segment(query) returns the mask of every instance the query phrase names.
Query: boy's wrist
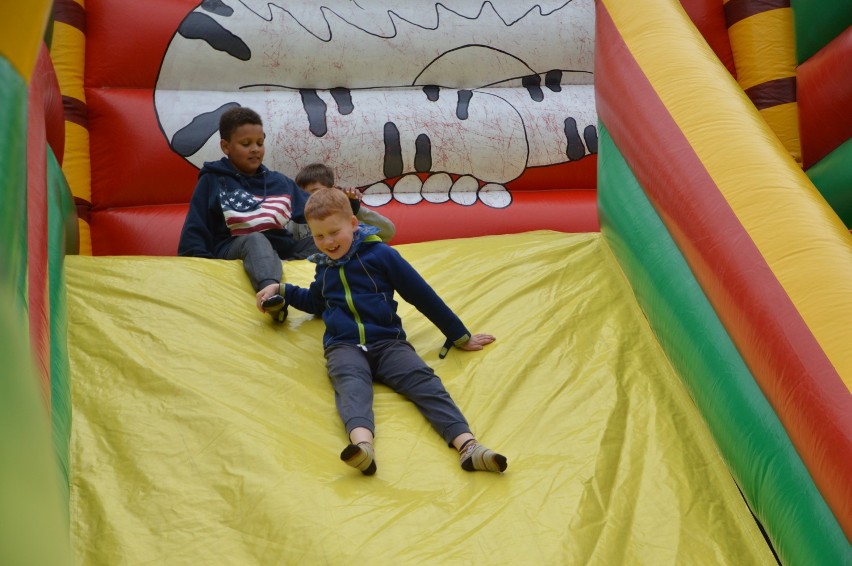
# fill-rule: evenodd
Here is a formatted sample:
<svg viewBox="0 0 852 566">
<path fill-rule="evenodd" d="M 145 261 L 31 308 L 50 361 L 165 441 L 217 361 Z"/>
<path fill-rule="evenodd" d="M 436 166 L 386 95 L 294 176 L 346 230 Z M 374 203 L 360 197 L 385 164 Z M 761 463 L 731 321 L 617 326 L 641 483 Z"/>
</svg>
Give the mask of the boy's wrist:
<svg viewBox="0 0 852 566">
<path fill-rule="evenodd" d="M 448 338 L 445 342 L 439 353 L 439 358 L 441 359 L 445 358 L 449 351 L 453 346 L 460 347 L 467 343 L 471 338 L 471 336 L 468 332 L 461 337 L 455 340 L 450 339 Z"/>
</svg>

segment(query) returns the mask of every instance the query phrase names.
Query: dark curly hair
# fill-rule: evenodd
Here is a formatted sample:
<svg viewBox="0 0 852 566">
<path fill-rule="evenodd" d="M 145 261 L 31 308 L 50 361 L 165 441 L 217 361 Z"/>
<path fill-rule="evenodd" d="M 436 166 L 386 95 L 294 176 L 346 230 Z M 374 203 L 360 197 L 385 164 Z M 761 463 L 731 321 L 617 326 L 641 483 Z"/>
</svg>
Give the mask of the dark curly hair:
<svg viewBox="0 0 852 566">
<path fill-rule="evenodd" d="M 237 106 L 227 110 L 220 116 L 219 125 L 219 131 L 221 139 L 229 141 L 231 136 L 238 127 L 247 124 L 253 124 L 263 126 L 262 120 L 259 114 L 250 108 Z"/>
</svg>

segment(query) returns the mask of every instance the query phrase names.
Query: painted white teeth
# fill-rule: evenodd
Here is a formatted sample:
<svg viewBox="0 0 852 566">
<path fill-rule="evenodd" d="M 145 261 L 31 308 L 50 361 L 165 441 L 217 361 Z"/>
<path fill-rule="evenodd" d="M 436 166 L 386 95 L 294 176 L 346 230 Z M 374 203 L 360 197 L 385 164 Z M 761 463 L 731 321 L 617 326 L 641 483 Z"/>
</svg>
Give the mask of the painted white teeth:
<svg viewBox="0 0 852 566">
<path fill-rule="evenodd" d="M 401 177 L 392 189 L 384 182 L 375 183 L 364 191 L 362 200 L 365 205 L 373 207 L 381 207 L 393 200 L 408 205 L 416 204 L 422 200 L 432 203 L 439 204 L 450 201 L 465 206 L 472 206 L 477 200 L 492 208 L 504 208 L 510 205 L 512 201 L 511 195 L 504 186 L 496 183 L 488 183 L 480 188 L 477 180 L 469 175 L 463 175 L 454 182 L 447 173 L 436 173 L 428 177 L 423 183 L 417 175 L 411 174 Z"/>
<path fill-rule="evenodd" d="M 422 186 L 421 193 L 423 197 L 427 202 L 436 203 L 441 203 L 449 201 L 449 194 L 453 184 L 450 176 L 445 173 L 437 173 L 429 176 Z"/>
<path fill-rule="evenodd" d="M 398 180 L 393 189 L 393 195 L 394 199 L 403 204 L 412 205 L 420 202 L 423 198 L 421 195 L 422 182 L 416 175 L 410 174 L 402 177 Z"/>
<path fill-rule="evenodd" d="M 388 203 L 392 200 L 393 196 L 391 189 L 385 182 L 377 182 L 369 187 L 363 192 L 362 201 L 367 206 L 379 207 Z"/>
<path fill-rule="evenodd" d="M 478 181 L 473 177 L 469 175 L 465 175 L 457 179 L 450 191 L 449 195 L 451 200 L 456 203 L 461 205 L 468 206 L 475 204 L 477 196 L 477 191 L 479 187 Z"/>
</svg>

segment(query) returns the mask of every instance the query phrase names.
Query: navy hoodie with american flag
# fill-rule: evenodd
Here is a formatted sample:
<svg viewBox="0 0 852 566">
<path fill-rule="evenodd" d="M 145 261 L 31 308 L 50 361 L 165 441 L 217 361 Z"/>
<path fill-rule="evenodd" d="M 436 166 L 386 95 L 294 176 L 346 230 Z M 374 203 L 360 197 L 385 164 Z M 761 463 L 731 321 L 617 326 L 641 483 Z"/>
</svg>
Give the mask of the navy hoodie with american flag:
<svg viewBox="0 0 852 566">
<path fill-rule="evenodd" d="M 253 232 L 262 232 L 282 259 L 287 259 L 295 243 L 293 236 L 284 227 L 291 218 L 298 223 L 304 223 L 303 211 L 308 195 L 289 178 L 262 165 L 254 175 L 247 175 L 237 170 L 230 162 L 226 156 L 218 161 L 204 162 L 191 200 L 178 245 L 178 255 L 224 259 L 229 245 L 235 237 Z"/>
</svg>

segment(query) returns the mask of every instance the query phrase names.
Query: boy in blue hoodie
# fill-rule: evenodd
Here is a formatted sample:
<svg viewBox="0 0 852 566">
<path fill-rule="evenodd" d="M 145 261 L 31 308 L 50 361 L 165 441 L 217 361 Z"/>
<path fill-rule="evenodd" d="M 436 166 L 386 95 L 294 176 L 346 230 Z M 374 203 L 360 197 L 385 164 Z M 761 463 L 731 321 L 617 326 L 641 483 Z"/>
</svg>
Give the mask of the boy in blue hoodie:
<svg viewBox="0 0 852 566">
<path fill-rule="evenodd" d="M 347 196 L 340 189 L 322 188 L 308 198 L 304 213 L 319 252 L 307 258 L 317 264 L 315 278 L 308 289 L 284 284 L 285 310 L 288 305 L 322 317 L 326 327 L 323 340 L 328 374 L 335 391 L 336 406 L 350 440 L 340 456 L 342 461 L 368 475 L 375 474 L 373 397 L 372 382 L 381 382 L 412 401 L 446 442 L 458 450 L 463 470 L 502 472 L 508 467 L 505 457 L 479 444 L 474 437 L 467 422 L 436 374 L 419 356 L 406 338 L 394 298 L 394 291 L 414 306 L 439 328 L 447 338 L 442 356 L 453 346 L 466 350 L 481 350 L 496 339 L 491 335 L 470 333 L 460 320 L 420 275 L 396 250 L 380 241 L 375 227 L 360 224 L 351 210 Z M 266 297 L 260 292 L 257 298 L 259 305 Z"/>
<path fill-rule="evenodd" d="M 232 260 L 241 259 L 254 290 L 266 297 L 257 307 L 263 312 L 268 312 L 277 323 L 285 321 L 287 310 L 282 308 L 285 299 L 277 293 L 283 274 L 281 259 L 290 259 L 297 241 L 285 227 L 291 219 L 304 224 L 303 209 L 308 195 L 289 178 L 278 172 L 269 170 L 262 164 L 265 153 L 265 135 L 261 118 L 255 111 L 244 107 L 235 107 L 223 112 L 219 121 L 220 146 L 225 156 L 218 161 L 203 163 L 178 243 L 178 255 Z M 352 210 L 358 212 L 359 201 L 352 201 Z"/>
</svg>

